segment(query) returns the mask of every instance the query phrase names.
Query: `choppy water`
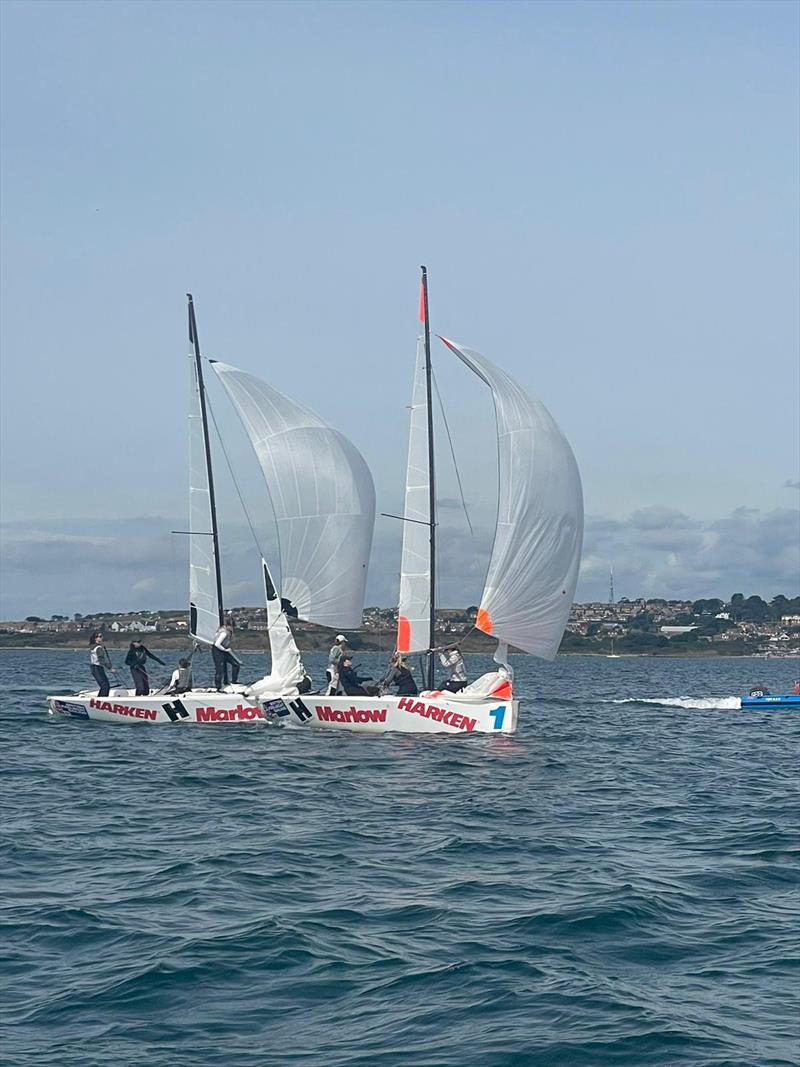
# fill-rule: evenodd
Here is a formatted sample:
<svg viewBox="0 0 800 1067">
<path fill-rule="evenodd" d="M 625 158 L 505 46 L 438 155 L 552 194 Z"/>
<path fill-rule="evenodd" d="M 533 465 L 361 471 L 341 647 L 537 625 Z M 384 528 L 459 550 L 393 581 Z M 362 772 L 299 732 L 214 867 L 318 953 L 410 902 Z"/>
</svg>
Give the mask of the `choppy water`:
<svg viewBox="0 0 800 1067">
<path fill-rule="evenodd" d="M 258 726 L 219 728 L 136 728 L 47 719 L 43 695 L 88 684 L 84 652 L 2 652 L 2 895 L 5 990 L 1 999 L 4 1064 L 269 1067 L 470 1067 L 612 1065 L 750 1067 L 797 1064 L 800 891 L 797 770 L 800 712 L 739 710 L 736 697 L 755 682 L 788 692 L 799 664 L 786 661 L 562 658 L 550 666 L 518 658 L 516 688 L 526 702 L 518 736 L 413 737 L 316 734 Z"/>
</svg>

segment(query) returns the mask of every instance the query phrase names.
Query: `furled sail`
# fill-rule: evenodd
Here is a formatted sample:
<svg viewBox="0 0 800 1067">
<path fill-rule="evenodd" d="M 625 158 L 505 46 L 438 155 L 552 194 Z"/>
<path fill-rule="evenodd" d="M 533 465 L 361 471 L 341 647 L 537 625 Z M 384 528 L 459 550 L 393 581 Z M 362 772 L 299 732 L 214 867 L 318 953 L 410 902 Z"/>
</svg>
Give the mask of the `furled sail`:
<svg viewBox="0 0 800 1067">
<path fill-rule="evenodd" d="M 497 423 L 499 464 L 498 523 L 486 581 L 475 626 L 501 641 L 548 660 L 555 657 L 569 616 L 577 581 L 583 534 L 583 501 L 580 477 L 574 455 L 561 430 L 542 403 L 530 396 L 508 375 L 479 353 L 442 338 L 445 344 L 492 389 Z"/>
<path fill-rule="evenodd" d="M 421 336 L 418 341 L 412 397 L 404 516 L 398 617 L 397 650 L 403 653 L 426 651 L 430 646 L 430 606 L 431 584 L 430 559 L 430 521 L 428 447 L 428 417 L 424 344 Z"/>
<path fill-rule="evenodd" d="M 190 450 L 189 541 L 190 631 L 193 638 L 211 644 L 219 625 L 220 613 L 214 558 L 214 540 L 212 536 L 211 500 L 200 403 L 200 392 L 195 357 L 191 356 L 191 391 L 189 411 Z"/>
<path fill-rule="evenodd" d="M 275 514 L 281 566 L 280 594 L 294 605 L 300 618 L 335 628 L 361 626 L 368 561 L 374 524 L 375 496 L 372 477 L 362 456 L 350 441 L 309 410 L 282 395 L 261 380 L 224 363 L 214 362 L 213 366 L 239 414 L 260 463 Z"/>
</svg>

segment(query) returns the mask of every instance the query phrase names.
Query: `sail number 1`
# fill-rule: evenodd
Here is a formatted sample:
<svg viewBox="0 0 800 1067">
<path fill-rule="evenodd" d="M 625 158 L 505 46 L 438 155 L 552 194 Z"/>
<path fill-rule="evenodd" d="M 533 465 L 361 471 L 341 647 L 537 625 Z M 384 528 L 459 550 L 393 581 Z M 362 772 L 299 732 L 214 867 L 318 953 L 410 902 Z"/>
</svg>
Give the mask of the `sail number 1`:
<svg viewBox="0 0 800 1067">
<path fill-rule="evenodd" d="M 494 730 L 502 730 L 506 709 L 503 705 L 490 710 L 488 714 L 494 719 Z"/>
</svg>

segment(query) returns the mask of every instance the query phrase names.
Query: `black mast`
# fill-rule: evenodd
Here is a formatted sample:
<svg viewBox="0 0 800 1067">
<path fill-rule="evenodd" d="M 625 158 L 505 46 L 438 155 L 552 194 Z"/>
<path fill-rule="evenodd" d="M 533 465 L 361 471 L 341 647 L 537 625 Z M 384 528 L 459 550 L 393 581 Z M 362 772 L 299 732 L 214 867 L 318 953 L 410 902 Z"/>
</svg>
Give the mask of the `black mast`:
<svg viewBox="0 0 800 1067">
<path fill-rule="evenodd" d="M 199 395 L 208 482 L 215 574 L 219 611 L 219 624 L 223 625 L 224 617 L 218 529 L 213 477 L 210 442 L 202 364 L 193 300 L 192 294 L 186 294 L 188 300 L 189 336 L 194 352 Z"/>
<path fill-rule="evenodd" d="M 422 274 L 421 280 L 424 321 L 425 359 L 427 406 L 428 450 L 430 541 L 430 640 L 431 650 L 435 645 L 435 593 L 436 567 L 435 508 L 436 503 L 435 482 L 433 421 L 432 376 L 427 274 L 427 269 L 424 265 L 420 267 Z M 427 657 L 427 678 L 426 685 L 428 689 L 434 689 L 434 652 L 429 650 Z"/>
</svg>

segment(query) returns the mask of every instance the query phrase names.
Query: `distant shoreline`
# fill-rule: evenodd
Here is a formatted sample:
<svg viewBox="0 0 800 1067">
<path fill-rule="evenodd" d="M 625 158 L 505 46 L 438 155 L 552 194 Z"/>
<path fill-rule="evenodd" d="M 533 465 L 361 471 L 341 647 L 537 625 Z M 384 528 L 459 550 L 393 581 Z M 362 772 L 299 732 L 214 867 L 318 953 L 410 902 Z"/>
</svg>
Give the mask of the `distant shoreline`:
<svg viewBox="0 0 800 1067">
<path fill-rule="evenodd" d="M 791 653 L 766 655 L 755 652 L 721 652 L 717 649 L 709 650 L 688 650 L 684 648 L 679 651 L 629 652 L 617 653 L 612 657 L 605 651 L 576 650 L 560 651 L 558 657 L 586 656 L 596 658 L 636 659 L 641 658 L 719 658 L 723 659 L 742 658 L 754 658 L 771 661 L 800 660 L 800 656 Z M 0 651 L 56 651 L 88 652 L 88 646 L 50 645 L 26 645 L 0 644 Z M 237 654 L 251 656 L 268 654 L 266 649 L 236 648 Z M 391 650 L 387 648 L 363 648 L 353 650 L 355 654 L 377 653 L 389 655 Z M 485 650 L 464 650 L 464 656 L 482 655 L 491 655 L 492 649 Z M 153 642 L 153 649 L 173 651 L 182 646 L 159 645 Z M 315 648 L 300 649 L 300 653 L 323 653 L 325 649 Z M 120 652 L 125 649 L 108 646 L 110 652 Z M 511 652 L 511 656 L 529 656 L 524 652 Z M 407 658 L 411 659 L 417 654 L 412 654 Z"/>
</svg>

